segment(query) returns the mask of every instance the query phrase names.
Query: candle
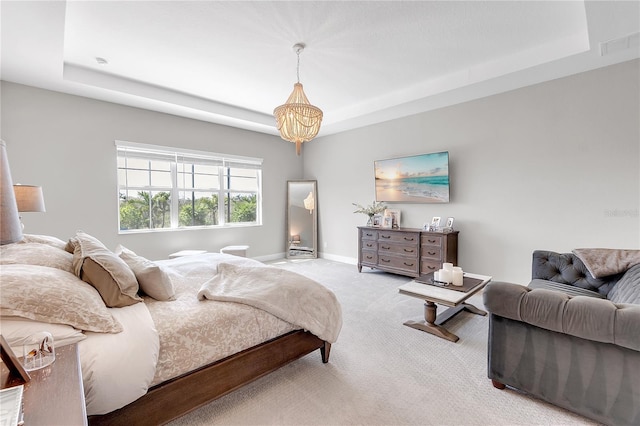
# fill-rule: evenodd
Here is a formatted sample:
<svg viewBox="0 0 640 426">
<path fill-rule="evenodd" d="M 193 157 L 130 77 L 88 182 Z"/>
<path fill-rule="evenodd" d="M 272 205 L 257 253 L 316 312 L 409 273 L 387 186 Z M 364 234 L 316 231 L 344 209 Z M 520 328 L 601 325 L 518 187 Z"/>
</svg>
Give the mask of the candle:
<svg viewBox="0 0 640 426">
<path fill-rule="evenodd" d="M 454 286 L 462 286 L 463 284 L 463 272 L 462 268 L 458 267 L 454 267 L 452 273 L 452 282 Z"/>
<path fill-rule="evenodd" d="M 453 269 L 453 264 L 451 263 L 443 263 L 443 269 L 448 271 L 452 271 Z"/>
<path fill-rule="evenodd" d="M 439 272 L 440 271 L 435 271 L 434 274 L 434 281 L 440 281 Z"/>
<path fill-rule="evenodd" d="M 445 269 L 441 269 L 439 274 L 440 280 L 441 282 L 450 283 L 452 282 L 452 271 L 450 270 Z"/>
</svg>

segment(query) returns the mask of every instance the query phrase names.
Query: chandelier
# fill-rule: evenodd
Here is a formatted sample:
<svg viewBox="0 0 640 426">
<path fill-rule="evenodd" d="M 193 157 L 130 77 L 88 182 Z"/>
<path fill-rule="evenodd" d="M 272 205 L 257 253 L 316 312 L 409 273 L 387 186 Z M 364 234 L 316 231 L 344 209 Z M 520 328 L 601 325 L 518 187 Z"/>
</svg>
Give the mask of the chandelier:
<svg viewBox="0 0 640 426">
<path fill-rule="evenodd" d="M 322 111 L 317 107 L 310 104 L 303 90 L 303 86 L 300 82 L 299 72 L 300 58 L 300 53 L 305 49 L 305 44 L 298 43 L 293 46 L 293 49 L 297 55 L 297 83 L 294 84 L 294 88 L 286 103 L 275 108 L 274 113 L 278 129 L 282 139 L 292 142 L 296 144 L 296 153 L 300 156 L 301 144 L 311 140 L 318 134 L 320 127 L 323 115 Z"/>
</svg>

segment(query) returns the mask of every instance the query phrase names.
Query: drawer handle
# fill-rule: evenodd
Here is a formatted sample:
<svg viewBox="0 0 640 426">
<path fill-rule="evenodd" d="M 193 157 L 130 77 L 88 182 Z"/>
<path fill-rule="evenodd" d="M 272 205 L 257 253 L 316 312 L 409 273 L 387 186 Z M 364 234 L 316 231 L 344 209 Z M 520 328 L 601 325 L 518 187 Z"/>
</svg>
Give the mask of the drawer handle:
<svg viewBox="0 0 640 426">
<path fill-rule="evenodd" d="M 381 238 L 389 239 L 392 237 L 389 235 L 380 235 Z"/>
<path fill-rule="evenodd" d="M 389 246 L 382 246 L 379 248 L 386 250 L 388 250 L 392 248 Z"/>
<path fill-rule="evenodd" d="M 431 270 L 435 270 L 436 268 L 436 267 L 429 265 L 426 267 Z"/>
<path fill-rule="evenodd" d="M 404 262 L 404 265 L 409 267 L 413 267 L 414 265 L 413 263 L 409 264 L 409 263 Z"/>
<path fill-rule="evenodd" d="M 434 243 L 437 241 L 434 239 L 428 239 L 427 241 L 430 243 Z"/>
<path fill-rule="evenodd" d="M 366 243 L 366 245 L 368 248 L 372 248 L 373 246 L 373 244 L 371 243 Z"/>
<path fill-rule="evenodd" d="M 436 254 L 436 252 L 432 251 L 431 251 L 426 252 L 430 255 L 432 255 L 432 256 Z"/>
<path fill-rule="evenodd" d="M 404 237 L 404 240 L 407 241 L 414 241 L 414 238 L 412 237 Z"/>
<path fill-rule="evenodd" d="M 379 259 L 383 262 L 386 262 L 388 263 L 392 260 L 384 259 Z"/>
<path fill-rule="evenodd" d="M 368 260 L 372 260 L 373 258 L 373 256 L 368 256 L 370 255 L 366 256 L 366 257 Z"/>
<path fill-rule="evenodd" d="M 405 248 L 404 251 L 408 253 L 413 253 L 414 251 L 413 249 L 409 249 Z"/>
<path fill-rule="evenodd" d="M 364 235 L 371 237 L 374 235 L 371 233 L 367 233 Z"/>
</svg>

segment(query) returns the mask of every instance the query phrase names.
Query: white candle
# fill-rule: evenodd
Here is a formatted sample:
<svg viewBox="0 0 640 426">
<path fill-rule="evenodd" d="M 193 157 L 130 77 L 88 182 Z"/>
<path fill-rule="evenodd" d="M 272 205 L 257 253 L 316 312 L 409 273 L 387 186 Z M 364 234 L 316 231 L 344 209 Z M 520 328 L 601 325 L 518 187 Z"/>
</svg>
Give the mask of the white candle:
<svg viewBox="0 0 640 426">
<path fill-rule="evenodd" d="M 446 269 L 442 269 L 441 271 L 440 269 L 440 281 L 447 283 L 451 283 L 452 279 L 452 271 Z"/>
<path fill-rule="evenodd" d="M 440 271 L 435 271 L 434 274 L 434 281 L 440 281 L 439 272 Z"/>
<path fill-rule="evenodd" d="M 453 269 L 453 264 L 451 263 L 443 263 L 443 269 L 448 271 L 452 271 Z"/>
<path fill-rule="evenodd" d="M 452 273 L 453 274 L 452 278 L 452 282 L 454 286 L 462 286 L 463 284 L 463 272 L 462 268 L 458 267 L 454 267 Z"/>
</svg>

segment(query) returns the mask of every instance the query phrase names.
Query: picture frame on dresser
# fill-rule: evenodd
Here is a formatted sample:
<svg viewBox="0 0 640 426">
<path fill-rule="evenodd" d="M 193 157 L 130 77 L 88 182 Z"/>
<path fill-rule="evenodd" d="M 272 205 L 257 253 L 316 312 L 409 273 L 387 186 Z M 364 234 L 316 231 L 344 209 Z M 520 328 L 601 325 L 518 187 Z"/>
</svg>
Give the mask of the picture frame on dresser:
<svg viewBox="0 0 640 426">
<path fill-rule="evenodd" d="M 383 219 L 384 219 L 383 215 L 379 214 L 375 214 L 372 219 L 373 227 L 379 227 L 383 226 Z"/>
<path fill-rule="evenodd" d="M 400 227 L 401 219 L 401 211 L 398 209 L 385 209 L 384 214 L 384 216 L 391 216 L 392 218 L 392 228 L 398 228 Z"/>
<path fill-rule="evenodd" d="M 382 222 L 381 226 L 384 228 L 392 228 L 393 226 L 393 217 L 391 216 L 384 216 L 382 220 Z"/>
</svg>

